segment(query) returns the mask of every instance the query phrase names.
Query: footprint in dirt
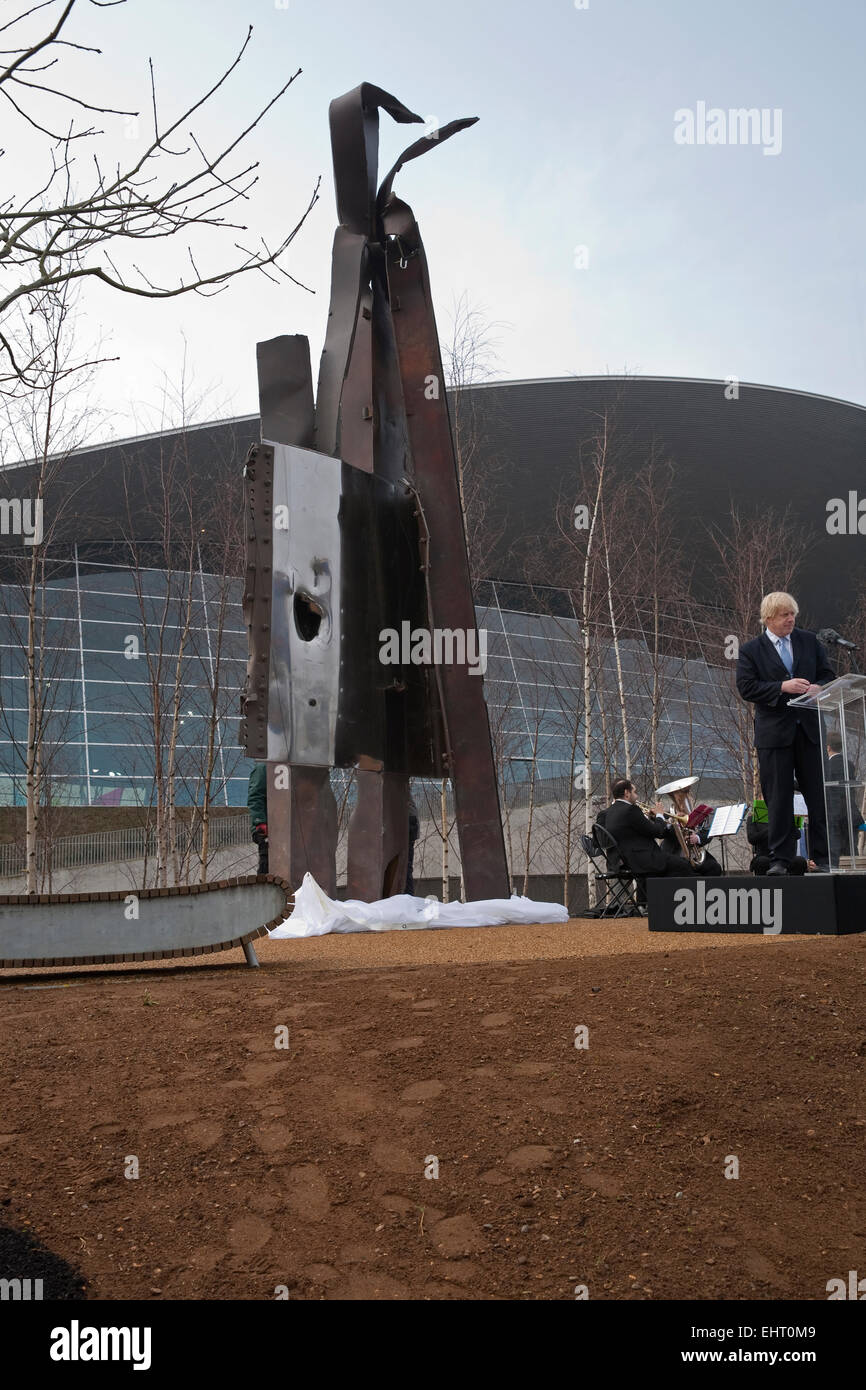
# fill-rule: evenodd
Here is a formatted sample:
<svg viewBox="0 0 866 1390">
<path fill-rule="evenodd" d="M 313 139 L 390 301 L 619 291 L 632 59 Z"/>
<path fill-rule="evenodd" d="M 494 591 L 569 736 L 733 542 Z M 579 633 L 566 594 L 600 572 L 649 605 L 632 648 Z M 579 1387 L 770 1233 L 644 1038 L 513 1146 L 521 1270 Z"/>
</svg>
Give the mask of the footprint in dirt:
<svg viewBox="0 0 866 1390">
<path fill-rule="evenodd" d="M 284 1060 L 266 1060 L 250 1062 L 244 1066 L 242 1074 L 246 1082 L 254 1086 L 262 1086 L 290 1074 L 289 1073 Z"/>
<path fill-rule="evenodd" d="M 589 1170 L 579 1173 L 579 1180 L 583 1185 L 604 1197 L 614 1198 L 620 1196 L 623 1191 L 623 1183 L 615 1177 L 598 1171 Z"/>
<path fill-rule="evenodd" d="M 368 1272 L 358 1269 L 351 1272 L 345 1283 L 328 1290 L 327 1294 L 328 1300 L 345 1301 L 392 1300 L 405 1302 L 413 1297 L 409 1287 L 399 1282 L 383 1272 Z"/>
<path fill-rule="evenodd" d="M 143 1131 L 186 1125 L 198 1118 L 197 1112 L 193 1111 L 181 1112 L 173 1112 L 159 1111 L 148 1117 L 143 1123 L 141 1127 Z"/>
<path fill-rule="evenodd" d="M 188 1144 L 197 1151 L 203 1151 L 211 1148 L 223 1138 L 223 1128 L 215 1122 L 204 1120 L 191 1124 L 185 1129 L 183 1137 Z"/>
<path fill-rule="evenodd" d="M 264 1154 L 270 1155 L 288 1147 L 292 1142 L 295 1135 L 284 1125 L 275 1122 L 270 1124 L 256 1127 L 252 1129 L 252 1137 Z"/>
<path fill-rule="evenodd" d="M 376 1108 L 376 1103 L 372 1094 L 363 1088 L 355 1086 L 342 1086 L 335 1089 L 332 1099 L 332 1103 L 335 1108 L 348 1115 L 359 1116 L 373 1112 Z"/>
<path fill-rule="evenodd" d="M 527 1145 L 514 1150 L 507 1154 L 504 1160 L 505 1164 L 520 1171 L 527 1171 L 540 1167 L 550 1166 L 554 1156 L 553 1151 L 546 1146 L 536 1145 Z"/>
<path fill-rule="evenodd" d="M 188 1258 L 190 1265 L 206 1273 L 211 1272 L 230 1252 L 224 1249 L 213 1246 L 203 1246 L 191 1252 Z"/>
<path fill-rule="evenodd" d="M 331 1209 L 327 1181 L 315 1164 L 302 1164 L 289 1169 L 286 1179 L 284 1192 L 286 1204 L 301 1220 L 320 1221 L 327 1217 Z"/>
<path fill-rule="evenodd" d="M 309 1030 L 304 1030 L 303 1038 L 305 1047 L 312 1052 L 335 1053 L 342 1051 L 342 1044 L 337 1037 L 326 1035 L 315 1035 Z"/>
<path fill-rule="evenodd" d="M 153 1088 L 155 1089 L 144 1090 L 139 1092 L 136 1099 L 140 1109 L 148 1112 L 171 1104 L 175 1097 L 171 1090 L 164 1088 Z"/>
<path fill-rule="evenodd" d="M 228 1244 L 234 1253 L 240 1255 L 250 1255 L 261 1249 L 272 1238 L 273 1230 L 269 1224 L 257 1216 L 245 1215 L 234 1222 L 228 1233 Z"/>
<path fill-rule="evenodd" d="M 437 1080 L 427 1080 L 414 1083 L 406 1088 L 401 1095 L 401 1100 L 408 1102 L 413 1102 L 438 1098 L 445 1090 L 444 1084 Z"/>
<path fill-rule="evenodd" d="M 423 1163 L 419 1157 L 415 1156 L 387 1141 L 383 1141 L 374 1145 L 371 1151 L 371 1156 L 374 1163 L 387 1172 L 403 1174 L 419 1174 L 423 1172 Z"/>
</svg>

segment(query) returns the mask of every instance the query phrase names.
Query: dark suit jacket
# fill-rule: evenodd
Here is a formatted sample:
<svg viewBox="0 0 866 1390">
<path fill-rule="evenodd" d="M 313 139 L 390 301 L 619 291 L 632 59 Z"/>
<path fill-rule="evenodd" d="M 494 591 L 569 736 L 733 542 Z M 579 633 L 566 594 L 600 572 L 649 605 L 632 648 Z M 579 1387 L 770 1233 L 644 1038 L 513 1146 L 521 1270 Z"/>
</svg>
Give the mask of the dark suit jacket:
<svg viewBox="0 0 866 1390">
<path fill-rule="evenodd" d="M 812 742 L 817 743 L 819 736 L 819 721 L 816 711 L 788 707 L 788 700 L 794 698 L 781 690 L 781 683 L 791 678 L 769 637 L 764 633 L 742 646 L 739 655 L 736 678 L 737 688 L 743 699 L 754 704 L 755 726 L 755 744 L 757 748 L 780 748 L 794 743 L 798 724 Z M 835 678 L 835 672 L 829 663 L 825 649 L 813 633 L 795 628 L 791 635 L 794 677 L 801 677 L 814 684 L 825 684 Z"/>
<path fill-rule="evenodd" d="M 847 837 L 846 791 L 844 787 L 835 787 L 827 786 L 826 791 L 826 799 L 828 824 L 835 833 Z M 827 782 L 833 782 L 854 779 L 854 766 L 849 760 L 846 767 L 842 753 L 829 756 L 825 765 L 825 778 Z M 856 795 L 853 791 L 848 791 L 847 796 L 850 806 L 852 821 L 852 827 L 855 832 L 862 819 Z"/>
<path fill-rule="evenodd" d="M 627 865 L 635 874 L 651 874 L 665 871 L 669 858 L 655 842 L 665 834 L 667 829 L 665 822 L 660 819 L 651 820 L 636 806 L 623 801 L 615 801 L 604 813 L 604 826 L 614 838 Z"/>
</svg>

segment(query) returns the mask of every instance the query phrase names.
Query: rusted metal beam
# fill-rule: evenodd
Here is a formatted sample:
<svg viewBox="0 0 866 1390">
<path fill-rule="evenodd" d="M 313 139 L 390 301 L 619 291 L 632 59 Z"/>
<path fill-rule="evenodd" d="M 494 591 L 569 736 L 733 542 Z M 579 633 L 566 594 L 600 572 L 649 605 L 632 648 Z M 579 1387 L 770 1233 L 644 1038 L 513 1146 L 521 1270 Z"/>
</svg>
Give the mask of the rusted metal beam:
<svg viewBox="0 0 866 1390">
<path fill-rule="evenodd" d="M 309 343 L 305 337 L 285 335 L 256 345 L 262 437 L 265 442 L 257 454 L 258 467 L 270 462 L 269 487 L 257 476 L 250 483 L 248 463 L 248 504 L 254 557 L 250 609 L 256 619 L 248 626 L 250 653 L 249 668 L 254 676 L 255 709 L 251 711 L 249 694 L 243 706 L 247 722 L 247 755 L 267 762 L 267 794 L 269 869 L 297 889 L 308 871 L 330 896 L 336 894 L 336 857 L 337 815 L 328 766 L 292 766 L 272 754 L 273 732 L 262 747 L 260 683 L 264 671 L 269 690 L 266 724 L 274 725 L 282 712 L 273 708 L 271 661 L 287 658 L 284 650 L 272 651 L 274 620 L 274 542 L 273 450 L 270 443 L 309 448 L 314 438 L 314 413 Z M 271 662 L 264 663 L 260 646 L 266 642 Z M 281 614 L 285 595 L 279 594 Z M 249 735 L 254 723 L 255 737 Z"/>
<path fill-rule="evenodd" d="M 398 297 L 400 308 L 393 320 L 406 412 L 414 481 L 426 531 L 431 538 L 428 582 L 431 628 L 463 633 L 467 654 L 470 635 L 477 632 L 452 433 L 425 253 L 412 209 L 390 194 L 383 216 L 387 245 L 388 283 L 392 301 Z M 451 662 L 437 668 L 465 887 L 469 899 L 508 897 L 508 874 L 489 724 L 481 674 L 473 674 L 468 663 Z"/>
<path fill-rule="evenodd" d="M 405 775 L 385 772 L 383 768 L 374 769 L 361 767 L 356 772 L 357 802 L 349 822 L 347 897 L 366 901 L 376 901 L 405 891 L 408 851 L 408 815 L 409 781 Z"/>
</svg>

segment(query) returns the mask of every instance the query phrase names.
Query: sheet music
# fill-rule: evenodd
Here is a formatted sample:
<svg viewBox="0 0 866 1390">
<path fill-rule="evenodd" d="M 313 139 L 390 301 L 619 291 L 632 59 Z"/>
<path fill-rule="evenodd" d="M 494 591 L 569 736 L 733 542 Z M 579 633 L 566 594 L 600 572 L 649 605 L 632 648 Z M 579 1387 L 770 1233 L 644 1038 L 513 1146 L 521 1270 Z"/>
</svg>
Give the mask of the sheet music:
<svg viewBox="0 0 866 1390">
<path fill-rule="evenodd" d="M 742 823 L 747 807 L 747 803 L 739 803 L 717 808 L 710 826 L 708 838 L 731 835 L 736 834 Z"/>
</svg>

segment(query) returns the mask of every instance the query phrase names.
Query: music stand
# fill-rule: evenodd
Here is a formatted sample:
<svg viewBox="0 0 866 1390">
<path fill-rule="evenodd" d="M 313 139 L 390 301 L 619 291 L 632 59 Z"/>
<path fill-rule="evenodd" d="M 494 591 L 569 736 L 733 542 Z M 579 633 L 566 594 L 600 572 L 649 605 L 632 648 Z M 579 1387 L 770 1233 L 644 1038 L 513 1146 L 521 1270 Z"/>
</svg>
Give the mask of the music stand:
<svg viewBox="0 0 866 1390">
<path fill-rule="evenodd" d="M 721 849 L 722 869 L 723 873 L 727 873 L 725 842 L 726 838 L 737 834 L 741 828 L 748 804 L 744 802 L 719 807 L 715 810 L 714 815 L 707 834 L 707 844 L 713 837 L 721 840 Z"/>
</svg>

